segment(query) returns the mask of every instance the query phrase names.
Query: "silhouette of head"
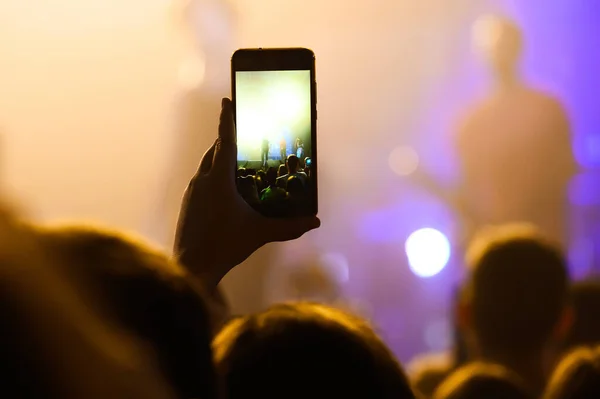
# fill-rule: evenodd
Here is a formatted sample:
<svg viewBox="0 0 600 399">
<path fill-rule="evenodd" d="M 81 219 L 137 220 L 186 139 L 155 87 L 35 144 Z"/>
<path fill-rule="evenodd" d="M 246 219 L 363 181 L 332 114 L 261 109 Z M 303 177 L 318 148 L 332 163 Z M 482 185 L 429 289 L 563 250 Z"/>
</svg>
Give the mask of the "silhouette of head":
<svg viewBox="0 0 600 399">
<path fill-rule="evenodd" d="M 598 315 L 600 311 L 600 280 L 596 279 L 590 279 L 578 282 L 572 285 L 570 291 L 570 298 L 574 313 L 574 323 L 565 341 L 565 349 L 574 348 L 580 346 L 591 346 L 600 344 L 600 319 Z"/>
<path fill-rule="evenodd" d="M 258 197 L 258 193 L 256 184 L 255 180 L 253 176 L 245 176 L 247 177 L 242 177 L 237 180 L 237 185 L 238 193 L 247 201 L 254 202 L 258 202 L 259 198 Z"/>
<path fill-rule="evenodd" d="M 598 348 L 594 349 L 588 348 L 580 348 L 567 356 L 559 363 L 550 379 L 543 399 L 578 399 L 595 398 L 600 397 L 600 352 Z"/>
<path fill-rule="evenodd" d="M 496 79 L 502 81 L 515 78 L 517 73 L 518 66 L 523 50 L 523 36 L 521 31 L 517 24 L 507 18 L 499 16 L 486 16 L 479 19 L 476 23 L 474 29 L 474 41 L 481 51 L 483 56 L 491 69 Z"/>
<path fill-rule="evenodd" d="M 299 165 L 299 160 L 297 156 L 293 154 L 292 154 L 288 156 L 286 164 L 287 164 L 287 168 L 290 175 L 297 172 Z"/>
<path fill-rule="evenodd" d="M 477 399 L 481 398 L 494 399 L 533 399 L 519 379 L 508 371 L 499 366 L 481 363 L 473 363 L 458 370 L 446 379 L 434 394 L 434 399 Z"/>
<path fill-rule="evenodd" d="M 214 369 L 211 363 L 212 353 L 210 348 L 211 330 L 208 312 L 200 289 L 191 282 L 179 265 L 175 264 L 165 255 L 135 240 L 118 233 L 84 226 L 69 226 L 61 228 L 39 229 L 47 250 L 56 256 L 61 269 L 71 276 L 84 283 L 88 291 L 103 299 L 114 311 L 116 320 L 126 330 L 138 336 L 146 342 L 155 353 L 161 370 L 169 382 L 181 397 L 216 397 L 216 386 L 210 381 L 214 376 Z"/>
<path fill-rule="evenodd" d="M 267 184 L 271 186 L 276 184 L 277 174 L 278 176 L 277 170 L 273 167 L 269 167 L 268 171 L 267 169 L 266 178 Z"/>
<path fill-rule="evenodd" d="M 280 165 L 278 169 L 278 177 L 281 177 L 287 174 L 288 174 L 288 170 L 286 166 L 287 165 Z"/>
<path fill-rule="evenodd" d="M 304 187 L 303 183 L 301 179 L 295 176 L 292 176 L 288 179 L 286 187 L 288 192 L 292 198 L 299 198 L 303 197 L 304 193 Z"/>
<path fill-rule="evenodd" d="M 234 31 L 237 24 L 237 16 L 236 11 L 232 3 L 228 0 L 181 0 L 182 4 L 184 22 L 190 33 L 206 55 L 220 60 L 224 57 L 229 57 L 234 48 Z"/>
<path fill-rule="evenodd" d="M 64 259 L 57 255 L 53 246 L 48 247 L 40 234 L 21 220 L 7 218 L 0 209 L 0 318 L 2 325 L 0 344 L 0 372 L 2 376 L 2 394 L 15 397 L 74 398 L 97 399 L 111 397 L 171 398 L 163 394 L 166 387 L 150 351 L 146 350 L 145 340 L 130 330 L 125 329 L 108 298 L 108 293 L 92 292 L 90 282 L 62 269 Z M 210 354 L 208 343 L 205 339 L 205 354 Z M 142 371 L 147 363 L 149 373 Z M 79 264 L 84 269 L 88 264 Z"/>
<path fill-rule="evenodd" d="M 217 369 L 230 399 L 251 397 L 272 398 L 346 398 L 350 397 L 379 398 L 415 398 L 401 367 L 384 343 L 364 321 L 340 311 L 320 304 L 301 303 L 277 305 L 264 312 L 234 321 L 224 328 L 213 343 Z"/>
<path fill-rule="evenodd" d="M 520 359 L 522 356 L 537 355 L 553 340 L 564 337 L 570 321 L 567 305 L 568 276 L 565 258 L 556 246 L 546 240 L 534 227 L 527 225 L 507 225 L 484 232 L 474 240 L 467 254 L 467 264 L 471 269 L 461 303 L 461 323 L 470 337 L 474 339 L 476 350 L 488 356 L 499 355 Z"/>
</svg>

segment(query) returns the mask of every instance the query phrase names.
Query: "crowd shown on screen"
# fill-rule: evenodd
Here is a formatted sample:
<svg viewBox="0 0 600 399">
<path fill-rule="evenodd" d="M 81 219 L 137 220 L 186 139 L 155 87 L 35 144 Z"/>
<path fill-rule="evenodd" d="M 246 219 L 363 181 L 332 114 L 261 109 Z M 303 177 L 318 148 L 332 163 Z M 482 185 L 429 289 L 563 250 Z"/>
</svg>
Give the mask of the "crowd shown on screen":
<svg viewBox="0 0 600 399">
<path fill-rule="evenodd" d="M 285 162 L 277 168 L 273 167 L 269 167 L 257 170 L 253 169 L 240 168 L 237 170 L 236 183 L 239 194 L 249 203 L 254 205 L 259 203 L 276 205 L 285 202 L 301 202 L 306 201 L 309 197 L 312 186 L 311 165 L 311 158 L 307 157 L 303 161 L 293 154 L 288 156 Z"/>
</svg>

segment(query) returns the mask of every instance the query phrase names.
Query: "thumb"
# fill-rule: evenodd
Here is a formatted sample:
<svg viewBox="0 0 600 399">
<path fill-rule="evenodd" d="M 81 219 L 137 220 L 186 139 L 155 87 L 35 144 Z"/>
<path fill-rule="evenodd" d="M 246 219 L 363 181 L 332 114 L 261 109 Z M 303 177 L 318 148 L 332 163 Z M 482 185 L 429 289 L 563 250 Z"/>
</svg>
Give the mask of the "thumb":
<svg viewBox="0 0 600 399">
<path fill-rule="evenodd" d="M 275 242 L 280 242 L 293 240 L 298 238 L 310 231 L 319 228 L 321 223 L 319 218 L 315 216 L 296 218 L 284 219 L 279 219 L 265 218 L 261 232 L 266 243 Z"/>
<path fill-rule="evenodd" d="M 218 138 L 214 156 L 213 169 L 218 173 L 230 174 L 235 174 L 237 153 L 236 134 L 232 103 L 229 98 L 223 98 L 222 103 L 222 107 L 218 132 L 219 137 Z"/>
</svg>

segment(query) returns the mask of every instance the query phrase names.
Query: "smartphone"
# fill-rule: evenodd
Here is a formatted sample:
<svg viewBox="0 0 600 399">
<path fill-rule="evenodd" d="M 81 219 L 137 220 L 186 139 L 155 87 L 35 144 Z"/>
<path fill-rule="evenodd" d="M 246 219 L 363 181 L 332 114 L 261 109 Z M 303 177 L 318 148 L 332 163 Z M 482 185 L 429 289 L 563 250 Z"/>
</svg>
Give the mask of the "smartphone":
<svg viewBox="0 0 600 399">
<path fill-rule="evenodd" d="M 234 107 L 237 136 L 237 166 L 236 183 L 239 194 L 260 213 L 269 217 L 291 217 L 316 215 L 318 211 L 317 181 L 318 177 L 317 136 L 317 109 L 315 67 L 315 56 L 312 50 L 304 48 L 260 48 L 236 50 L 231 59 L 232 79 L 232 96 Z"/>
</svg>

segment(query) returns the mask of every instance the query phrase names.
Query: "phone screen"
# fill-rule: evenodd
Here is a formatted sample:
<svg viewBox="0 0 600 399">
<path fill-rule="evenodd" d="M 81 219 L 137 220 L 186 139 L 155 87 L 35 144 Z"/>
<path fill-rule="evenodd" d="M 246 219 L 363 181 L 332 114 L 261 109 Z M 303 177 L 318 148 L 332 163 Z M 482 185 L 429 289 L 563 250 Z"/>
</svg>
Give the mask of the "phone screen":
<svg viewBox="0 0 600 399">
<path fill-rule="evenodd" d="M 237 159 L 237 182 L 238 192 L 248 203 L 267 216 L 281 217 L 303 215 L 316 213 L 316 194 L 313 152 L 315 143 L 313 143 L 312 86 L 311 70 L 256 70 L 254 71 L 235 71 L 235 80 L 234 84 L 238 154 Z"/>
</svg>

